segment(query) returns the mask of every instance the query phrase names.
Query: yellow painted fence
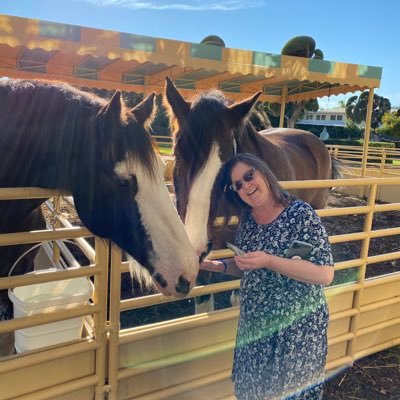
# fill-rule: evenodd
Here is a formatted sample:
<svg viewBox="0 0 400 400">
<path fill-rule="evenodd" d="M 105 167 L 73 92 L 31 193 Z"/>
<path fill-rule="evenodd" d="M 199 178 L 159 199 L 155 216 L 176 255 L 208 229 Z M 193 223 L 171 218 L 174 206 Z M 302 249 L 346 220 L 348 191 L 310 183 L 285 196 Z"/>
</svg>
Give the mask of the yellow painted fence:
<svg viewBox="0 0 400 400">
<path fill-rule="evenodd" d="M 92 235 L 85 228 L 74 227 L 60 215 L 60 227 L 44 231 L 0 234 L 0 246 L 45 241 L 76 240 L 89 261 L 88 265 L 36 276 L 27 275 L 0 278 L 0 289 L 88 275 L 94 279 L 94 294 L 89 304 L 61 312 L 52 312 L 0 322 L 0 334 L 40 324 L 81 316 L 85 318 L 84 333 L 81 339 L 6 357 L 0 359 L 0 400 L 11 399 L 15 400 L 124 399 L 146 400 L 167 399 L 233 399 L 230 375 L 238 314 L 237 307 L 120 330 L 120 314 L 124 311 L 173 301 L 159 294 L 120 301 L 121 273 L 130 271 L 128 262 L 122 262 L 121 250 L 96 237 L 94 249 L 84 239 Z M 388 185 L 400 189 L 400 177 L 387 178 L 363 178 L 323 181 L 283 182 L 284 187 L 291 189 L 302 187 L 365 187 L 368 198 L 365 206 L 332 208 L 317 211 L 322 218 L 344 215 L 364 215 L 363 231 L 330 236 L 331 245 L 357 240 L 361 245 L 359 253 L 349 254 L 347 259 L 335 264 L 336 272 L 356 267 L 359 273 L 354 281 L 325 289 L 330 311 L 328 359 L 326 369 L 331 372 L 351 364 L 356 359 L 400 344 L 400 272 L 365 280 L 366 268 L 387 260 L 398 260 L 400 256 L 398 248 L 388 254 L 369 255 L 370 239 L 400 235 L 400 225 L 373 231 L 372 224 L 375 213 L 400 211 L 400 200 L 379 204 L 375 201 L 377 193 Z M 42 198 L 55 193 L 33 188 L 29 189 L 0 189 L 0 201 L 18 198 Z M 189 297 L 231 290 L 240 286 L 238 280 L 193 288 Z M 232 256 L 230 250 L 217 250 L 210 255 L 215 258 Z"/>
</svg>

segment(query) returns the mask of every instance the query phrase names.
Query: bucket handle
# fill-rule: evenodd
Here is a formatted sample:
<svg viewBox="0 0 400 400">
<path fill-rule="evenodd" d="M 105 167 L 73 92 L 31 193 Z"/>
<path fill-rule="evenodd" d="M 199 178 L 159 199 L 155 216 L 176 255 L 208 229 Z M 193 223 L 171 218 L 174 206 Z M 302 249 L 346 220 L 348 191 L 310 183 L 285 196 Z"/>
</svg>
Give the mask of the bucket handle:
<svg viewBox="0 0 400 400">
<path fill-rule="evenodd" d="M 10 277 L 13 271 L 21 259 L 30 252 L 35 249 L 41 246 L 45 243 L 54 242 L 52 241 L 44 241 L 39 243 L 38 243 L 30 248 L 19 256 L 16 261 L 12 265 L 8 274 L 8 277 Z M 76 243 L 70 240 L 61 240 L 65 243 L 69 243 L 79 247 Z"/>
</svg>

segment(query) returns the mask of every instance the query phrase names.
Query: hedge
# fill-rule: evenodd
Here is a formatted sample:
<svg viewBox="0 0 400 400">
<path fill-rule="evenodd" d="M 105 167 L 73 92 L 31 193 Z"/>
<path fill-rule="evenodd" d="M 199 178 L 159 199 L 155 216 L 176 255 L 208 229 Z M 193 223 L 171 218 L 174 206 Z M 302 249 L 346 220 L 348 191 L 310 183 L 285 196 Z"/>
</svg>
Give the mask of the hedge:
<svg viewBox="0 0 400 400">
<path fill-rule="evenodd" d="M 345 139 L 328 139 L 324 141 L 325 144 L 338 145 L 360 146 L 363 146 L 363 140 Z M 369 142 L 369 147 L 391 148 L 396 148 L 395 143 L 387 142 Z"/>
</svg>

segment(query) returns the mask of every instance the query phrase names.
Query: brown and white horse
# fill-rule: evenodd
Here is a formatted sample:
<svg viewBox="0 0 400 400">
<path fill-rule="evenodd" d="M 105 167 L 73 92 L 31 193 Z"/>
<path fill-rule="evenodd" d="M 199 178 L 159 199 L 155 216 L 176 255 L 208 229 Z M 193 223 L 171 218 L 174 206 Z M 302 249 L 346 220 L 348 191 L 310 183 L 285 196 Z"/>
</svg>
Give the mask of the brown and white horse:
<svg viewBox="0 0 400 400">
<path fill-rule="evenodd" d="M 133 109 L 126 108 L 118 90 L 109 101 L 78 90 L 67 84 L 42 81 L 2 79 L 0 83 L 0 187 L 29 187 L 34 186 L 59 190 L 72 193 L 77 211 L 81 220 L 94 234 L 112 241 L 129 254 L 149 271 L 157 287 L 162 293 L 179 297 L 186 296 L 194 284 L 198 271 L 198 257 L 192 247 L 164 183 L 164 163 L 155 150 L 151 136 L 145 128 L 154 113 L 154 94 L 150 95 Z M 45 228 L 39 205 L 46 199 L 34 200 L 0 201 L 0 233 L 26 231 Z M 25 249 L 20 246 L 0 247 L 0 277 L 7 276 L 11 266 Z M 29 272 L 32 268 L 32 260 L 25 259 L 13 270 L 13 275 Z M 0 305 L 3 316 L 7 315 L 10 303 L 3 290 Z"/>
<path fill-rule="evenodd" d="M 175 160 L 173 176 L 178 212 L 184 222 L 190 241 L 201 258 L 205 257 L 211 249 L 226 248 L 225 240 L 233 241 L 234 229 L 217 230 L 213 228 L 214 218 L 219 215 L 218 206 L 221 202 L 222 189 L 216 182 L 222 165 L 236 153 L 245 152 L 255 154 L 265 161 L 280 180 L 285 181 L 297 180 L 330 179 L 339 177 L 339 163 L 331 157 L 323 142 L 313 134 L 302 130 L 273 128 L 257 132 L 248 119 L 249 113 L 259 97 L 260 92 L 242 102 L 232 103 L 219 89 L 200 93 L 191 101 L 185 100 L 167 76 L 166 93 L 166 104 L 172 110 L 170 123 L 174 126 L 175 136 L 174 152 Z M 326 204 L 330 189 L 304 189 L 291 192 L 311 204 L 315 208 L 323 208 Z M 207 303 L 199 307 L 198 303 L 205 300 L 196 299 L 198 310 L 211 310 Z M 207 283 L 207 272 L 201 271 L 198 278 Z"/>
<path fill-rule="evenodd" d="M 258 93 L 246 100 L 232 104 L 221 91 L 213 90 L 201 93 L 190 102 L 182 97 L 170 79 L 167 77 L 166 99 L 172 111 L 172 121 L 175 125 L 175 143 L 174 147 L 175 163 L 173 175 L 178 211 L 183 221 L 192 244 L 198 254 L 206 253 L 209 236 L 208 229 L 212 224 L 210 209 L 214 209 L 220 195 L 215 189 L 215 182 L 222 165 L 236 153 L 245 152 L 255 154 L 264 160 L 280 180 L 285 181 L 297 180 L 330 179 L 338 176 L 337 164 L 331 157 L 323 142 L 313 134 L 302 130 L 272 128 L 258 133 L 247 118 L 260 93 Z M 323 208 L 326 204 L 330 189 L 302 189 L 292 193 L 311 204 L 315 208 Z"/>
</svg>

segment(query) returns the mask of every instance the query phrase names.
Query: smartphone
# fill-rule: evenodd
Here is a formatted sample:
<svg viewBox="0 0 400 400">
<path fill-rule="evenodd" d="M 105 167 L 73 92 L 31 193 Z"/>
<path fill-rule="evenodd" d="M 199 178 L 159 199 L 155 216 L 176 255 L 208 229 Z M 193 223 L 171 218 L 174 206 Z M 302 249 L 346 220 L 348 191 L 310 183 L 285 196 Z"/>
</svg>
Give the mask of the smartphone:
<svg viewBox="0 0 400 400">
<path fill-rule="evenodd" d="M 313 247 L 311 244 L 304 242 L 296 240 L 294 240 L 291 244 L 289 248 L 285 251 L 285 254 L 287 258 L 294 258 L 294 257 L 303 259 L 304 258 L 310 255 L 311 251 L 312 251 Z"/>
<path fill-rule="evenodd" d="M 245 252 L 236 246 L 230 243 L 231 242 L 226 242 L 227 247 L 232 250 L 235 254 L 236 255 L 244 255 L 245 253 Z"/>
</svg>

